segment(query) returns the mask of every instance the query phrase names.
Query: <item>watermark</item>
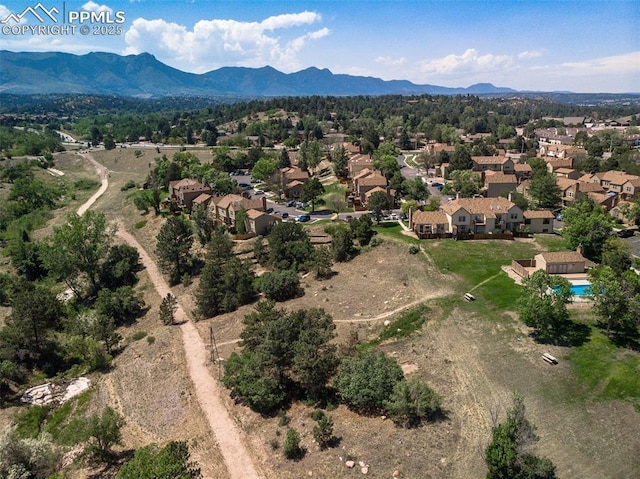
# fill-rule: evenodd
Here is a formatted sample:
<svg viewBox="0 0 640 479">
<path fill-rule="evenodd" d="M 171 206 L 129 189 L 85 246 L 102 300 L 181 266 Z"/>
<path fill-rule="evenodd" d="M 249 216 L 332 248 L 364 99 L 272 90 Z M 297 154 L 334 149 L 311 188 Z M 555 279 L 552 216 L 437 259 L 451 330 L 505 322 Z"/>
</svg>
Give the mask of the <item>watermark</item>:
<svg viewBox="0 0 640 479">
<path fill-rule="evenodd" d="M 25 36 L 29 35 L 34 36 L 89 35 L 121 35 L 123 31 L 123 25 L 126 20 L 126 14 L 123 10 L 114 11 L 109 8 L 100 9 L 95 11 L 67 9 L 66 1 L 45 7 L 40 1 L 35 5 L 29 5 L 20 12 L 12 12 L 0 21 L 2 35 Z"/>
</svg>

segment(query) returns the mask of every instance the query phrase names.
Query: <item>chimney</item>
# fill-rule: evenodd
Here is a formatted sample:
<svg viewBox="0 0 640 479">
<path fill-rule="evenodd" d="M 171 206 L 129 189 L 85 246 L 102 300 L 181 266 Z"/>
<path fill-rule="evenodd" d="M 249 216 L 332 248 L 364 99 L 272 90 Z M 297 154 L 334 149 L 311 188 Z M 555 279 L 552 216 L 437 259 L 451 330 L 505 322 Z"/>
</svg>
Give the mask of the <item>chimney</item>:
<svg viewBox="0 0 640 479">
<path fill-rule="evenodd" d="M 508 200 L 509 202 L 513 202 L 513 193 L 511 190 L 508 194 Z"/>
<path fill-rule="evenodd" d="M 266 197 L 264 195 L 262 198 L 262 207 L 263 211 L 266 211 L 267 209 Z"/>
<path fill-rule="evenodd" d="M 460 193 L 458 192 L 456 192 L 456 200 L 459 200 L 460 198 Z"/>
<path fill-rule="evenodd" d="M 410 207 L 409 209 L 408 216 L 409 228 L 412 229 L 413 229 L 413 207 Z"/>
</svg>

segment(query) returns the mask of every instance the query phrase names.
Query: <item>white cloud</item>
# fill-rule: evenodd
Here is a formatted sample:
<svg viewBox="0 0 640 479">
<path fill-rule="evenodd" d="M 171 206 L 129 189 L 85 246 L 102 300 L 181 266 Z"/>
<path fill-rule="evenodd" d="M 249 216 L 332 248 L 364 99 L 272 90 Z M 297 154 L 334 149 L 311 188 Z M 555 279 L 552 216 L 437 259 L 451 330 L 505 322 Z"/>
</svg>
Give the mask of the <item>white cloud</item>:
<svg viewBox="0 0 640 479">
<path fill-rule="evenodd" d="M 577 75 L 610 74 L 624 74 L 635 73 L 640 74 L 640 51 L 625 54 L 588 60 L 577 62 L 567 62 L 560 65 L 564 69 L 566 74 Z"/>
<path fill-rule="evenodd" d="M 184 70 L 202 72 L 223 66 L 239 65 L 246 66 L 261 66 L 268 64 L 285 71 L 299 67 L 298 54 L 310 42 L 324 37 L 330 34 L 330 29 L 322 28 L 287 40 L 271 33 L 278 29 L 279 33 L 289 29 L 303 27 L 320 21 L 321 17 L 317 13 L 305 11 L 300 13 L 280 15 L 269 17 L 260 22 L 246 22 L 218 19 L 197 21 L 192 30 L 183 25 L 161 19 L 149 20 L 142 18 L 135 19 L 125 34 L 126 47 L 123 53 L 130 54 L 145 52 L 153 53 L 162 61 Z"/>
<path fill-rule="evenodd" d="M 457 74 L 465 72 L 472 72 L 474 73 L 495 71 L 510 66 L 513 61 L 512 57 L 507 55 L 501 55 L 487 54 L 481 55 L 474 49 L 468 49 L 461 55 L 451 54 L 441 58 L 423 62 L 420 68 L 422 72 L 426 73 L 443 74 Z"/>
<path fill-rule="evenodd" d="M 529 59 L 536 58 L 542 56 L 542 53 L 538 51 L 533 50 L 531 51 L 524 51 L 518 54 L 518 59 Z"/>
<path fill-rule="evenodd" d="M 380 56 L 376 58 L 375 57 L 374 62 L 382 64 L 388 66 L 400 66 L 406 64 L 406 60 L 407 61 L 405 57 L 395 58 L 387 56 Z"/>
<path fill-rule="evenodd" d="M 100 5 L 92 1 L 90 1 L 81 6 L 84 11 L 94 12 L 98 13 L 99 12 L 104 12 L 113 13 L 113 9 L 106 5 Z"/>
</svg>

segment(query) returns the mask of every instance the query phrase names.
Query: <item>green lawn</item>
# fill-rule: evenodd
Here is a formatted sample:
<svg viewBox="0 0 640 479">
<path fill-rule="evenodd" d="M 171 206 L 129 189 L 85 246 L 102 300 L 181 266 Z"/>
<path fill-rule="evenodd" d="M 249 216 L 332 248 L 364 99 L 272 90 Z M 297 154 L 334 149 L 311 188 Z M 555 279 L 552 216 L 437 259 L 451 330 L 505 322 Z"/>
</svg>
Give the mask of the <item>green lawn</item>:
<svg viewBox="0 0 640 479">
<path fill-rule="evenodd" d="M 568 354 L 567 359 L 571 362 L 577 378 L 582 384 L 586 385 L 595 397 L 603 399 L 623 399 L 632 400 L 637 408 L 640 407 L 640 358 L 638 354 L 614 345 L 600 330 L 593 328 L 590 341 L 579 347 L 575 348 Z"/>
<path fill-rule="evenodd" d="M 375 221 L 373 228 L 377 233 L 383 237 L 389 237 L 397 240 L 402 241 L 408 244 L 420 244 L 420 240 L 403 234 L 402 231 L 402 227 L 395 221 L 390 222 L 382 222 L 376 226 Z"/>
</svg>

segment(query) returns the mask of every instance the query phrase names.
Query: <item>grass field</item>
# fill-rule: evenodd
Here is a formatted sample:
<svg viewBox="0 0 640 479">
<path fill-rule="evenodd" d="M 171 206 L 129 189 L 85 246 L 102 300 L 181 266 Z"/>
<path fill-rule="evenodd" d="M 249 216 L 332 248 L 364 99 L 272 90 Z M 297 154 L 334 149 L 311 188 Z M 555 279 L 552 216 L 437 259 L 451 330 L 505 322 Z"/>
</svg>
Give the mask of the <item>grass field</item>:
<svg viewBox="0 0 640 479">
<path fill-rule="evenodd" d="M 272 443 L 280 444 L 286 431 L 276 418 L 264 418 L 225 398 L 239 425 L 246 431 L 250 448 L 265 472 L 266 479 L 297 479 L 301 477 L 346 477 L 344 459 L 364 460 L 370 467 L 369 477 L 389 477 L 397 469 L 404 478 L 479 478 L 487 474 L 481 453 L 489 438 L 493 417 L 500 417 L 511 393 L 518 390 L 525 397 L 528 413 L 541 439 L 536 451 L 551 458 L 557 466 L 559 478 L 635 478 L 640 467 L 640 423 L 636 415 L 640 395 L 639 354 L 612 344 L 596 326 L 591 308 L 580 306 L 571 307 L 572 318 L 592 328 L 590 340 L 577 348 L 537 344 L 517 317 L 515 304 L 521 290 L 501 268 L 516 258 L 530 258 L 539 252 L 564 249 L 562 238 L 548 234 L 517 241 L 421 241 L 404 235 L 398 223 L 382 223 L 375 228 L 384 242 L 375 248 L 368 248 L 350 262 L 334 265 L 335 276 L 321 282 L 309 276 L 302 279 L 305 295 L 278 306 L 288 309 L 322 307 L 333 316 L 340 342 L 351 332 L 395 358 L 407 373 L 425 380 L 445 399 L 446 418 L 412 430 L 400 429 L 381 417 L 362 417 L 341 406 L 327 413 L 335 420 L 335 433 L 340 439 L 339 448 L 321 451 L 313 441 L 309 407 L 296 402 L 285 414 L 300 433 L 308 454 L 299 462 L 286 461 Z M 132 338 L 143 331 L 156 339 L 152 342 L 142 340 L 129 342 L 110 373 L 100 376 L 91 403 L 115 405 L 127 418 L 125 441 L 128 448 L 173 439 L 187 439 L 208 477 L 225 477 L 218 449 L 212 442 L 184 370 L 182 347 L 177 329 L 162 326 L 157 318 L 158 298 L 143 272 L 139 286 L 150 309 L 146 316 L 122 334 Z M 143 182 L 156 151 L 145 150 L 140 159 L 127 149 L 95 153 L 95 158 L 109 168 L 110 187 L 94 208 L 123 223 L 154 257 L 156 234 L 165 219 L 137 211 L 119 188 L 128 181 Z M 227 357 L 237 346 L 241 317 L 253 309 L 250 304 L 234 312 L 195 324 L 204 339 L 213 326 L 222 356 Z M 94 178 L 81 159 L 68 152 L 59 165 L 75 181 Z M 192 285 L 173 288 L 187 312 L 195 308 L 193 294 L 199 282 L 196 276 Z M 82 190 L 46 227 L 63 220 L 63 213 L 73 210 L 90 190 Z M 557 366 L 546 365 L 539 357 L 546 351 L 561 359 Z M 408 254 L 410 244 L 419 244 L 426 254 Z M 478 300 L 466 303 L 461 295 L 470 290 Z M 200 151 L 203 159 L 211 155 L 208 150 Z"/>
</svg>

